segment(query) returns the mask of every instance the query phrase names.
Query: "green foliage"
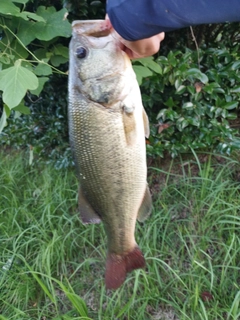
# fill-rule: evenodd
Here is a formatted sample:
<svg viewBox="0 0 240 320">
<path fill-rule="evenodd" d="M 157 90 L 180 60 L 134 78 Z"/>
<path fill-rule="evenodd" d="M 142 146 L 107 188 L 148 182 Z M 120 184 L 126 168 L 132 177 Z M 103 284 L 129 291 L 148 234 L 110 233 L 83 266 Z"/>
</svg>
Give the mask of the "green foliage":
<svg viewBox="0 0 240 320">
<path fill-rule="evenodd" d="M 72 161 L 68 137 L 67 114 L 67 98 L 66 94 L 67 88 L 67 78 L 61 75 L 57 75 L 46 84 L 45 89 L 41 94 L 40 98 L 35 98 L 29 102 L 25 101 L 29 107 L 22 106 L 20 111 L 22 114 L 30 111 L 30 114 L 24 115 L 20 115 L 17 106 L 15 113 L 7 119 L 8 123 L 1 135 L 1 144 L 6 148 L 26 149 L 32 152 L 33 156 L 33 162 L 43 160 L 46 162 L 53 162 L 56 168 L 60 169 L 67 166 L 72 166 Z"/>
<path fill-rule="evenodd" d="M 23 111 L 24 99 L 27 92 L 31 92 L 39 97 L 44 85 L 48 81 L 49 77 L 53 72 L 67 74 L 55 68 L 68 61 L 68 47 L 58 43 L 58 37 L 70 37 L 71 33 L 71 27 L 66 18 L 67 10 L 63 9 L 58 11 L 53 7 L 38 6 L 35 12 L 28 11 L 28 5 L 31 6 L 31 1 L 25 0 L 6 0 L 0 2 L 0 30 L 1 34 L 0 47 L 0 92 L 2 92 L 2 100 L 5 105 L 2 114 L 0 122 L 0 130 L 5 126 L 7 118 L 10 114 L 9 110 Z"/>
<path fill-rule="evenodd" d="M 142 86 L 143 103 L 147 110 L 152 122 L 156 122 L 151 129 L 151 134 L 147 148 L 150 155 L 157 156 L 163 156 L 166 150 L 174 157 L 181 152 L 189 151 L 189 148 L 196 149 L 206 149 L 213 145 L 217 151 L 229 154 L 235 148 L 240 148 L 240 142 L 237 130 L 230 127 L 231 122 L 237 118 L 240 98 L 240 65 L 239 44 L 232 48 L 223 47 L 218 49 L 212 48 L 203 49 L 198 52 L 187 49 L 183 52 L 178 50 L 170 51 L 167 56 L 160 56 L 153 60 L 140 59 L 136 63 L 135 69 L 138 73 L 137 77 Z M 158 65 L 154 72 L 153 63 Z"/>
<path fill-rule="evenodd" d="M 28 90 L 36 90 L 39 85 L 37 76 L 26 68 L 21 66 L 21 62 L 18 58 L 15 63 L 13 67 L 10 67 L 4 70 L 0 74 L 0 88 L 3 92 L 2 98 L 3 100 L 9 108 L 13 108 L 19 105 Z"/>
<path fill-rule="evenodd" d="M 200 48 L 197 52 L 190 30 L 186 29 L 168 33 L 161 47 L 161 56 L 135 60 L 133 66 L 142 92 L 143 102 L 151 121 L 151 135 L 148 142 L 147 149 L 149 155 L 162 157 L 166 152 L 173 156 L 191 149 L 207 149 L 213 145 L 217 151 L 229 154 L 233 149 L 240 147 L 237 130 L 231 126 L 238 117 L 240 96 L 239 75 L 240 61 L 239 24 L 218 25 L 194 27 L 195 38 Z M 0 125 L 1 145 L 8 146 L 29 147 L 42 158 L 46 155 L 48 160 L 57 161 L 58 168 L 72 163 L 68 144 L 66 107 L 67 103 L 67 78 L 68 44 L 71 34 L 71 28 L 66 16 L 69 11 L 69 21 L 77 19 L 104 19 L 106 1 L 79 0 L 57 1 L 49 0 L 8 0 L 0 2 L 0 91 L 2 102 L 0 113 Z"/>
</svg>

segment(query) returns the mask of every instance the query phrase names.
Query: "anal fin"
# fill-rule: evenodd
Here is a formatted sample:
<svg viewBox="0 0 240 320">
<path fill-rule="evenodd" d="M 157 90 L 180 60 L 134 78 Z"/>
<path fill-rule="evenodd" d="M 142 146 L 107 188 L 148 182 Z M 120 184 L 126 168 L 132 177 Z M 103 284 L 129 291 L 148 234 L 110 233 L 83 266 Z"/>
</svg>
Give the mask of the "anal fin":
<svg viewBox="0 0 240 320">
<path fill-rule="evenodd" d="M 150 214 L 151 214 L 152 208 L 152 200 L 150 192 L 148 185 L 147 184 L 146 188 L 142 202 L 142 203 L 139 209 L 137 219 L 138 221 L 142 222 L 147 219 Z"/>
<path fill-rule="evenodd" d="M 78 204 L 79 206 L 80 216 L 83 224 L 88 224 L 92 223 L 93 224 L 97 224 L 101 222 L 101 220 L 99 216 L 96 213 L 85 197 L 81 187 L 79 187 Z"/>
</svg>

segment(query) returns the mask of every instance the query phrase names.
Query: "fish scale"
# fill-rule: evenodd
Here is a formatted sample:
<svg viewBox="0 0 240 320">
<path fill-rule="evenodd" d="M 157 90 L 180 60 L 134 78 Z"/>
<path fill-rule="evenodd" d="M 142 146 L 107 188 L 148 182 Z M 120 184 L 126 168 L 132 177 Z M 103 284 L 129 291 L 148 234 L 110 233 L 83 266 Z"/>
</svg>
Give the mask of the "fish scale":
<svg viewBox="0 0 240 320">
<path fill-rule="evenodd" d="M 109 31 L 105 35 L 101 33 L 101 38 L 96 32 L 104 22 L 100 21 L 77 21 L 73 23 L 73 35 L 70 46 L 69 91 L 69 106 L 68 111 L 70 140 L 80 185 L 79 194 L 79 210 L 83 223 L 97 223 L 102 220 L 108 241 L 108 251 L 105 278 L 107 288 L 116 289 L 123 283 L 127 272 L 145 266 L 145 260 L 135 241 L 135 227 L 137 216 L 142 220 L 151 212 L 151 197 L 147 186 L 146 177 L 147 170 L 146 165 L 145 133 L 148 128 L 148 120 L 142 105 L 140 91 L 128 57 L 119 47 Z M 78 47 L 82 53 L 86 48 L 86 57 L 77 58 Z"/>
</svg>

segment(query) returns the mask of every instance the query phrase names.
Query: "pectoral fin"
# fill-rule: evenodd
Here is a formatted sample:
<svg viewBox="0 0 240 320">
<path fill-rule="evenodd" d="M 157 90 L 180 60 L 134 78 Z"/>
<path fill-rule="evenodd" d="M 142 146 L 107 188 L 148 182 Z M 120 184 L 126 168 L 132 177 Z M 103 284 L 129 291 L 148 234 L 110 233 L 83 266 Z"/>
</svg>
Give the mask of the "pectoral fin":
<svg viewBox="0 0 240 320">
<path fill-rule="evenodd" d="M 143 121 L 144 125 L 145 137 L 148 138 L 150 134 L 149 123 L 148 117 L 146 113 L 144 107 L 142 112 L 143 116 Z"/>
<path fill-rule="evenodd" d="M 124 129 L 127 145 L 133 145 L 136 141 L 136 125 L 133 113 L 127 113 L 124 109 L 122 114 Z"/>
<path fill-rule="evenodd" d="M 147 219 L 150 214 L 151 214 L 152 208 L 152 201 L 150 191 L 148 186 L 146 186 L 145 194 L 144 195 L 141 206 L 138 213 L 138 218 L 137 216 L 138 221 L 142 222 Z"/>
<path fill-rule="evenodd" d="M 100 218 L 93 209 L 91 205 L 90 205 L 85 197 L 81 187 L 79 189 L 78 203 L 79 205 L 80 216 L 83 224 L 88 224 L 92 223 L 93 224 L 97 224 L 101 222 L 101 220 Z"/>
</svg>

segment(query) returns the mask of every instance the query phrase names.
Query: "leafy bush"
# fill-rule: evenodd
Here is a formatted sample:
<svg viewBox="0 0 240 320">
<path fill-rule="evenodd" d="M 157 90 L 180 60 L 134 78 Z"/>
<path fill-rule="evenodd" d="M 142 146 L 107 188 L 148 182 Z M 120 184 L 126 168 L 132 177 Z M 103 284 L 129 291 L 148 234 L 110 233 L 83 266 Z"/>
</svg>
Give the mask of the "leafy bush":
<svg viewBox="0 0 240 320">
<path fill-rule="evenodd" d="M 142 91 L 143 103 L 151 121 L 151 134 L 147 146 L 148 154 L 152 156 L 162 156 L 167 152 L 174 156 L 190 149 L 205 149 L 212 146 L 220 152 L 229 154 L 233 148 L 239 148 L 238 131 L 232 128 L 231 124 L 237 116 L 240 96 L 239 77 L 240 58 L 239 37 L 239 24 L 226 24 L 195 27 L 195 43 L 192 39 L 192 33 L 186 29 L 167 34 L 160 51 L 161 56 L 141 59 L 134 62 L 134 68 Z M 95 19 L 104 18 L 106 1 L 74 0 L 64 2 L 65 8 L 62 8 L 62 1 L 44 0 L 7 0 L 0 3 L 0 30 L 1 34 L 0 47 L 0 90 L 3 107 L 0 111 L 0 133 L 8 120 L 8 125 L 0 135 L 1 139 L 0 144 L 4 146 L 29 147 L 42 158 L 55 161 L 58 167 L 66 166 L 72 163 L 68 141 L 67 112 L 67 82 L 68 44 L 71 33 L 70 24 L 66 18 L 69 10 L 69 20 L 80 19 Z M 196 51 L 196 43 L 202 48 Z"/>
<path fill-rule="evenodd" d="M 69 144 L 67 120 L 67 97 L 66 93 L 67 89 L 67 78 L 62 76 L 54 76 L 45 86 L 45 90 L 41 93 L 41 97 L 26 103 L 29 107 L 31 113 L 28 115 L 21 115 L 16 111 L 8 120 L 8 125 L 1 134 L 1 144 L 5 146 L 5 148 L 12 147 L 19 149 L 24 149 L 29 150 L 32 155 L 37 155 L 37 159 L 55 163 L 55 167 L 60 168 L 69 166 L 72 164 L 71 153 Z M 58 91 L 54 90 L 58 87 Z"/>
<path fill-rule="evenodd" d="M 69 20 L 77 19 L 96 18 L 104 17 L 105 4 L 99 1 L 75 0 L 64 2 L 65 9 L 61 0 L 31 0 L 8 0 L 0 4 L 0 16 L 1 20 L 0 27 L 1 36 L 0 45 L 0 91 L 2 103 L 0 107 L 0 144 L 5 147 L 28 148 L 32 154 L 38 155 L 38 159 L 43 159 L 50 161 L 54 161 L 57 167 L 69 166 L 72 162 L 68 139 L 67 110 L 67 92 L 68 44 L 71 34 L 71 27 L 66 17 L 69 12 Z"/>
<path fill-rule="evenodd" d="M 239 45 L 231 50 L 223 47 L 218 49 L 212 48 L 201 49 L 198 53 L 187 48 L 184 53 L 178 50 L 168 52 L 167 56 L 160 56 L 155 61 L 149 60 L 149 58 L 137 61 L 137 65 L 142 64 L 142 75 L 146 74 L 149 76 L 143 79 L 142 87 L 143 102 L 151 118 L 151 122 L 155 122 L 151 129 L 151 134 L 147 148 L 150 155 L 163 156 L 166 150 L 174 157 L 180 152 L 188 151 L 189 148 L 196 149 L 205 149 L 213 146 L 219 152 L 225 153 L 229 154 L 234 148 L 240 148 L 239 140 L 237 137 L 238 131 L 230 127 L 231 120 L 236 119 L 240 98 L 240 76 Z M 157 72 L 152 72 L 153 68 L 153 62 L 158 64 Z"/>
<path fill-rule="evenodd" d="M 67 10 L 63 9 L 58 11 L 52 6 L 47 7 L 43 6 L 38 6 L 35 12 L 28 10 L 27 3 L 31 3 L 27 0 L 7 0 L 0 3 L 0 15 L 1 19 L 0 28 L 1 35 L 0 48 L 0 65 L 1 69 L 0 76 L 0 90 L 2 93 L 3 108 L 0 123 L 0 132 L 6 124 L 6 120 L 10 113 L 11 109 L 27 113 L 29 112 L 24 103 L 24 98 L 27 92 L 39 96 L 45 84 L 52 73 L 67 74 L 57 68 L 68 61 L 68 47 L 59 42 L 58 37 L 70 37 L 71 33 L 71 28 L 70 24 L 66 18 Z"/>
</svg>

